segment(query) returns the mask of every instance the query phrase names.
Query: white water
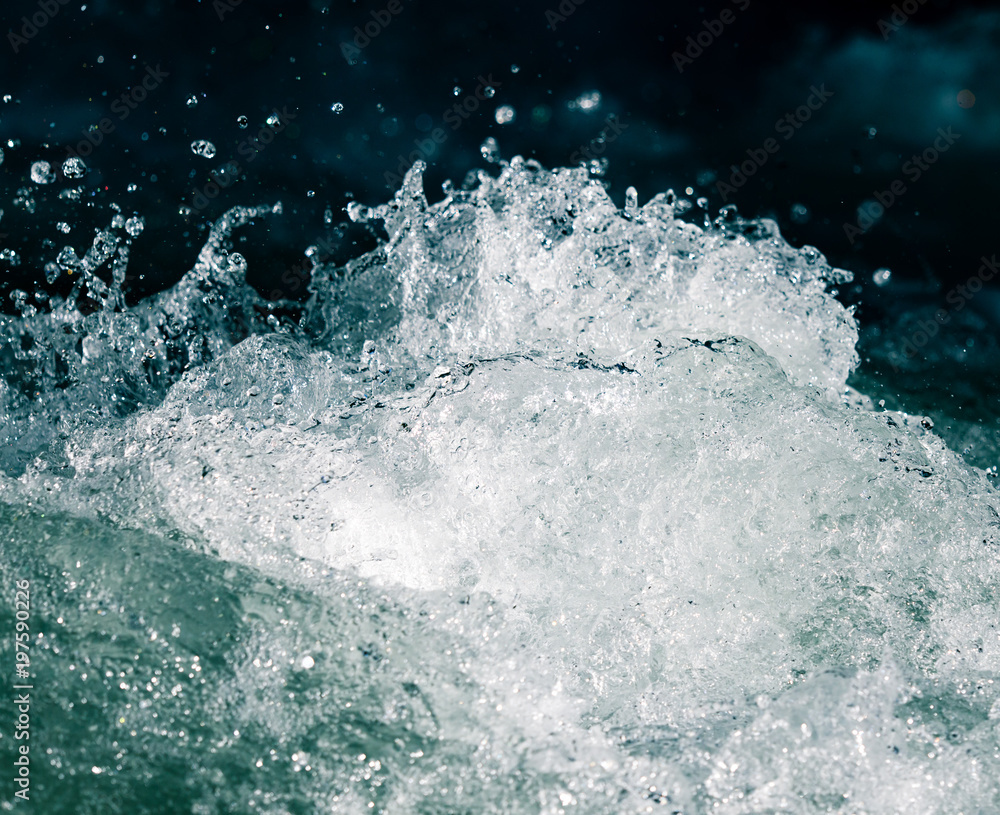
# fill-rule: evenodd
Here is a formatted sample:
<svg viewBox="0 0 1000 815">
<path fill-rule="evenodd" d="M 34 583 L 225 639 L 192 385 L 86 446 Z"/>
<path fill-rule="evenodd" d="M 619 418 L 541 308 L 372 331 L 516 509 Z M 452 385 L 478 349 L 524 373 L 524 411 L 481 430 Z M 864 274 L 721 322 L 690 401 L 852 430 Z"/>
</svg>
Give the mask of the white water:
<svg viewBox="0 0 1000 815">
<path fill-rule="evenodd" d="M 306 707 L 321 733 L 300 793 L 330 811 L 441 812 L 990 813 L 1000 811 L 1000 556 L 996 491 L 914 417 L 880 411 L 845 387 L 857 336 L 853 318 L 826 290 L 849 279 L 812 249 L 794 250 L 767 223 L 728 218 L 703 229 L 680 219 L 672 194 L 620 212 L 582 170 L 551 172 L 517 159 L 499 175 L 428 207 L 417 168 L 391 204 L 351 215 L 384 219 L 389 243 L 342 269 L 317 269 L 301 325 L 274 331 L 252 314 L 259 299 L 241 284 L 245 263 L 228 255 L 227 230 L 264 210 L 221 223 L 194 270 L 175 290 L 130 311 L 92 315 L 71 389 L 52 390 L 31 410 L 6 395 L 12 425 L 73 399 L 96 407 L 78 422 L 62 414 L 62 440 L 37 432 L 50 448 L 0 484 L 4 499 L 152 533 L 182 533 L 197 550 L 304 588 L 307 618 L 261 632 L 231 678 L 248 700 L 245 715 L 278 742 L 306 726 L 283 718 L 281 688 L 303 664 L 333 690 L 347 675 L 376 701 L 365 709 L 370 731 L 399 726 L 404 701 L 424 747 L 418 752 L 387 737 L 378 768 L 361 775 L 349 760 L 336 690 Z M 194 364 L 164 394 L 143 383 L 143 407 L 123 417 L 103 415 L 92 395 L 138 375 L 134 358 L 156 358 L 167 324 Z M 343 667 L 350 609 L 383 655 L 371 674 Z M 253 666 L 274 653 L 282 672 L 269 676 Z M 25 317 L 38 336 L 53 315 Z M 253 335 L 236 345 L 235 313 Z"/>
</svg>

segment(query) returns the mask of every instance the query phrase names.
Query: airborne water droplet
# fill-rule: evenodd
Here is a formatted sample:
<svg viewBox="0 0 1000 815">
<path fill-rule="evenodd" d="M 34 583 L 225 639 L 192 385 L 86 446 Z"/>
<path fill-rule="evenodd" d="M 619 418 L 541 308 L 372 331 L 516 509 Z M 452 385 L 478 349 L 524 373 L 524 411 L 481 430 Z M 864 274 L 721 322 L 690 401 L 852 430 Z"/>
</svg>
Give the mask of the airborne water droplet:
<svg viewBox="0 0 1000 815">
<path fill-rule="evenodd" d="M 872 278 L 875 285 L 879 287 L 883 287 L 889 284 L 891 280 L 892 273 L 890 269 L 883 267 L 875 271 Z"/>
<path fill-rule="evenodd" d="M 30 172 L 32 180 L 37 184 L 43 185 L 52 183 L 56 178 L 55 174 L 52 170 L 50 163 L 46 161 L 38 161 L 32 164 Z"/>
<path fill-rule="evenodd" d="M 492 137 L 488 137 L 481 145 L 480 150 L 482 155 L 485 160 L 491 163 L 497 163 L 500 159 L 500 149 L 497 140 Z"/>
<path fill-rule="evenodd" d="M 502 125 L 512 123 L 516 117 L 516 112 L 513 107 L 506 105 L 498 108 L 495 113 L 495 119 L 497 123 Z"/>
<path fill-rule="evenodd" d="M 213 143 L 206 140 L 197 140 L 191 143 L 191 149 L 194 154 L 202 156 L 209 159 L 213 158 L 216 154 L 216 149 Z"/>
<path fill-rule="evenodd" d="M 131 237 L 135 238 L 143 232 L 145 224 L 144 218 L 136 216 L 127 220 L 125 224 L 125 230 Z"/>
<path fill-rule="evenodd" d="M 76 179 L 82 178 L 85 175 L 87 168 L 83 160 L 77 157 L 70 157 L 65 160 L 62 166 L 63 173 L 67 178 Z"/>
</svg>

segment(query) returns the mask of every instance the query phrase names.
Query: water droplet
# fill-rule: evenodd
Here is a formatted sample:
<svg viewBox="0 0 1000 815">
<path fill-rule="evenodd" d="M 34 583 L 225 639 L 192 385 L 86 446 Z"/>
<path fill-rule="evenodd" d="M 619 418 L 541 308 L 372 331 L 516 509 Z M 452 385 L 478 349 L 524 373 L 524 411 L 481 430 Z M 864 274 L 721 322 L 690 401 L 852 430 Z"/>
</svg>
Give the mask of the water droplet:
<svg viewBox="0 0 1000 815">
<path fill-rule="evenodd" d="M 314 198 L 316 194 L 314 190 L 307 190 L 306 194 L 308 199 L 309 198 Z"/>
<path fill-rule="evenodd" d="M 578 110 L 589 113 L 597 111 L 601 108 L 603 100 L 601 93 L 595 90 L 580 95 L 575 99 L 570 101 L 568 104 L 569 109 L 574 110 Z"/>
<path fill-rule="evenodd" d="M 511 106 L 505 105 L 498 108 L 495 113 L 495 119 L 497 123 L 503 125 L 508 124 L 514 121 L 516 117 L 516 110 Z"/>
<path fill-rule="evenodd" d="M 82 178 L 85 175 L 87 168 L 83 160 L 77 157 L 70 157 L 65 160 L 62 166 L 63 173 L 67 178 L 76 179 Z"/>
<path fill-rule="evenodd" d="M 343 103 L 338 102 L 331 105 L 331 111 L 338 114 L 344 110 Z"/>
<path fill-rule="evenodd" d="M 346 208 L 348 216 L 353 223 L 364 223 L 368 221 L 371 216 L 371 209 L 368 207 L 356 201 L 351 201 Z"/>
<path fill-rule="evenodd" d="M 198 104 L 198 100 L 196 95 L 191 95 L 186 101 L 186 106 L 189 108 L 195 108 Z"/>
<path fill-rule="evenodd" d="M 246 129 L 249 124 L 249 120 L 247 116 L 242 115 L 237 118 L 237 122 L 238 126 L 242 129 Z"/>
<path fill-rule="evenodd" d="M 191 143 L 191 149 L 194 154 L 202 156 L 209 159 L 213 158 L 216 154 L 216 149 L 213 143 L 206 140 L 197 140 Z"/>
<path fill-rule="evenodd" d="M 235 272 L 245 272 L 247 268 L 247 262 L 243 255 L 237 252 L 234 252 L 228 255 L 228 266 L 230 271 Z"/>
<path fill-rule="evenodd" d="M 483 90 L 484 96 L 489 99 L 494 97 L 496 92 L 492 86 L 486 86 Z"/>
<path fill-rule="evenodd" d="M 497 163 L 500 159 L 500 149 L 497 140 L 492 137 L 488 137 L 481 145 L 480 150 L 482 155 L 485 160 L 491 163 Z"/>
<path fill-rule="evenodd" d="M 638 194 L 636 189 L 630 186 L 626 191 L 626 199 L 624 212 L 625 218 L 634 219 L 638 214 Z"/>
<path fill-rule="evenodd" d="M 129 236 L 133 238 L 137 237 L 143 232 L 145 225 L 144 218 L 136 216 L 127 220 L 125 224 L 125 229 Z"/>
<path fill-rule="evenodd" d="M 52 170 L 50 163 L 46 161 L 38 161 L 32 164 L 30 172 L 31 178 L 36 184 L 49 184 L 56 180 L 55 174 Z"/>
<path fill-rule="evenodd" d="M 791 208 L 790 217 L 793 223 L 798 224 L 805 224 L 810 220 L 811 214 L 809 209 L 804 204 L 796 203 Z"/>
<path fill-rule="evenodd" d="M 78 257 L 74 248 L 70 246 L 67 246 L 62 249 L 57 257 L 56 262 L 58 265 L 66 269 L 75 269 L 81 266 L 81 262 Z"/>
<path fill-rule="evenodd" d="M 457 97 L 461 94 L 462 90 L 460 86 L 457 85 L 453 87 L 452 91 L 453 95 Z"/>
<path fill-rule="evenodd" d="M 520 67 L 516 64 L 512 64 L 510 69 L 512 74 L 516 74 L 520 71 Z"/>
<path fill-rule="evenodd" d="M 879 287 L 883 287 L 889 284 L 891 280 L 892 273 L 890 269 L 883 267 L 876 270 L 873 274 L 872 279 L 874 284 Z"/>
</svg>

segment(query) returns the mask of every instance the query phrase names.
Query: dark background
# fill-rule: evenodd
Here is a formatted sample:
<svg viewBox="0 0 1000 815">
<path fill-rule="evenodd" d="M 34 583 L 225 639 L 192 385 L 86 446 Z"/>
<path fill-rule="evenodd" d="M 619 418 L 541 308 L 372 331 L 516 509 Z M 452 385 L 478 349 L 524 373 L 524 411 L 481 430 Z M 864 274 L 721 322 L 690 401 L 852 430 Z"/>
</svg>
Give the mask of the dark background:
<svg viewBox="0 0 1000 815">
<path fill-rule="evenodd" d="M 135 2 L 5 2 L 0 129 L 6 159 L 0 167 L 1 245 L 18 256 L 0 261 L 5 311 L 14 289 L 60 291 L 68 281 L 45 282 L 44 266 L 69 244 L 82 256 L 98 227 L 107 227 L 115 206 L 145 218 L 146 228 L 133 247 L 128 284 L 131 299 L 168 286 L 193 264 L 208 224 L 233 204 L 283 202 L 285 212 L 245 234 L 250 279 L 265 296 L 301 298 L 306 287 L 286 270 L 300 266 L 305 248 L 323 238 L 323 253 L 341 261 L 374 244 L 366 229 L 339 226 L 350 199 L 374 205 L 390 198 L 400 164 L 442 124 L 443 113 L 491 77 L 497 91 L 427 156 L 426 189 L 433 201 L 447 178 L 460 184 L 468 171 L 488 167 L 479 150 L 484 138 L 495 137 L 503 157 L 533 156 L 547 166 L 569 166 L 605 129 L 610 115 L 626 127 L 603 145 L 604 180 L 616 201 L 634 184 L 641 203 L 665 188 L 707 197 L 712 214 L 725 203 L 716 183 L 772 136 L 781 146 L 729 199 L 746 216 L 774 217 L 791 243 L 816 245 L 834 264 L 855 271 L 858 284 L 841 294 L 872 322 L 900 304 L 935 304 L 998 249 L 994 228 L 1000 148 L 1000 14 L 995 3 L 935 0 L 882 3 L 814 2 L 803 6 L 742 0 L 702 3 L 527 2 L 514 4 L 401 0 L 394 15 L 387 0 L 267 2 L 139 0 Z M 114 121 L 114 129 L 85 159 L 89 171 L 82 181 L 31 182 L 31 163 L 44 158 L 56 167 L 103 117 Z M 858 225 L 858 209 L 900 178 L 908 190 L 852 244 L 844 224 Z M 961 137 L 913 184 L 901 171 L 906 160 L 933 145 L 938 129 L 951 127 Z M 776 134 L 775 123 L 807 102 L 814 85 L 834 93 L 788 140 Z M 276 108 L 295 117 L 250 163 L 240 151 Z M 169 75 L 121 120 L 111 105 L 157 67 Z M 220 166 L 239 161 L 239 179 L 211 200 L 200 197 Z M 972 309 L 993 324 L 1000 305 L 989 290 L 976 297 Z M 377 32 L 351 61 L 341 50 L 367 23 Z M 705 47 L 679 72 L 675 55 L 700 35 Z M 192 153 L 191 142 L 208 139 L 218 150 L 212 160 Z M 46 23 L 23 42 L 25 19 L 40 14 Z M 872 286 L 872 273 L 882 266 L 893 272 L 889 286 Z M 498 125 L 494 114 L 501 105 L 515 109 L 515 121 Z M 60 190 L 82 185 L 81 201 L 60 200 Z M 595 92 L 600 100 L 589 109 L 573 102 Z"/>
</svg>

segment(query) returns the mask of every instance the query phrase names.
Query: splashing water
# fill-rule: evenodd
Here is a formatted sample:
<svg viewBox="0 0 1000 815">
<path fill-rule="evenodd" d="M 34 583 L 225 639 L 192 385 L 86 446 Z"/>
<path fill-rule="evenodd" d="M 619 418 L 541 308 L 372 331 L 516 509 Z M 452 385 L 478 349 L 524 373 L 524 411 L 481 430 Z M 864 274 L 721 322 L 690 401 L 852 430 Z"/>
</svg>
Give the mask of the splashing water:
<svg viewBox="0 0 1000 815">
<path fill-rule="evenodd" d="M 858 333 L 852 316 L 827 290 L 850 279 L 813 249 L 793 250 L 769 221 L 744 221 L 729 211 L 701 227 L 681 218 L 692 205 L 668 192 L 640 206 L 632 189 L 621 212 L 584 169 L 550 171 L 516 158 L 429 206 L 418 162 L 391 203 L 349 208 L 354 221 L 384 224 L 387 241 L 346 265 L 313 268 L 310 301 L 284 321 L 245 284 L 246 258 L 232 251 L 232 231 L 278 213 L 274 208 L 234 209 L 215 225 L 196 265 L 176 287 L 133 308 L 93 271 L 142 231 L 109 232 L 86 255 L 60 261 L 79 276 L 71 298 L 3 320 L 2 574 L 33 581 L 33 670 L 46 695 L 33 785 L 47 812 L 720 813 L 987 813 L 1000 809 L 1000 634 L 997 627 L 1000 527 L 995 490 L 914 416 L 881 410 L 846 386 Z"/>
</svg>

